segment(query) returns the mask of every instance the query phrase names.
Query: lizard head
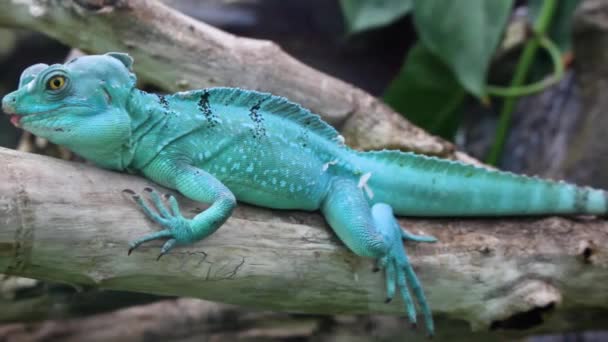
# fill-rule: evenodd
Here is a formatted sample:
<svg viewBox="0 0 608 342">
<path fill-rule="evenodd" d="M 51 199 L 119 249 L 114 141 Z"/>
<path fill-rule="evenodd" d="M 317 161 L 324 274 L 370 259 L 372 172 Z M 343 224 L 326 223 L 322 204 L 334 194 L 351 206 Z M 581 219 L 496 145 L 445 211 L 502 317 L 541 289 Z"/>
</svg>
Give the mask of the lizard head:
<svg viewBox="0 0 608 342">
<path fill-rule="evenodd" d="M 9 115 L 13 124 L 46 139 L 69 148 L 82 156 L 106 167 L 119 169 L 123 167 L 123 150 L 128 144 L 131 129 L 129 116 L 126 110 L 127 101 L 135 85 L 135 75 L 131 72 L 132 60 L 127 54 L 116 53 L 79 57 L 65 64 L 36 64 L 25 69 L 20 78 L 18 89 L 2 98 L 2 110 Z"/>
</svg>

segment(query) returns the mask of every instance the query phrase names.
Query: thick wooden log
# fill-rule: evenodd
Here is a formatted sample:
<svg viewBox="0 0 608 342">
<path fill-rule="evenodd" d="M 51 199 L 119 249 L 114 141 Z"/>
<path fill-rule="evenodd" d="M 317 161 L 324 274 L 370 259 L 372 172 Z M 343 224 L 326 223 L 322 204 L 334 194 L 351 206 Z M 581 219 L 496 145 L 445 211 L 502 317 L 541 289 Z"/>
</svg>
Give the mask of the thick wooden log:
<svg viewBox="0 0 608 342">
<path fill-rule="evenodd" d="M 178 248 L 156 262 L 162 241 L 151 242 L 127 256 L 128 241 L 157 229 L 121 191 L 128 188 L 138 191 L 154 184 L 135 176 L 106 171 L 90 166 L 0 148 L 0 273 L 122 290 L 195 297 L 274 310 L 317 313 L 377 313 L 404 314 L 402 301 L 384 304 L 384 276 L 372 271 L 374 261 L 355 256 L 342 245 L 318 214 L 292 211 L 273 211 L 241 204 L 226 224 L 210 237 L 193 245 Z M 475 330 L 526 327 L 536 332 L 599 326 L 604 323 L 608 306 L 608 222 L 589 218 L 568 219 L 554 217 L 504 220 L 421 220 L 403 219 L 402 224 L 413 231 L 437 236 L 441 243 L 406 245 L 436 314 L 468 323 Z M 203 209 L 203 205 L 178 196 L 185 215 L 191 216 Z M 572 314 L 594 319 L 567 320 Z"/>
<path fill-rule="evenodd" d="M 320 318 L 297 319 L 286 314 L 265 312 L 250 312 L 234 306 L 218 304 L 194 299 L 177 299 L 143 305 L 88 317 L 82 317 L 60 320 L 49 320 L 37 323 L 16 323 L 0 325 L 0 340 L 5 341 L 26 341 L 30 342 L 43 341 L 47 342 L 54 341 L 68 342 L 89 341 L 231 341 L 237 340 L 256 341 L 281 341 L 287 338 L 308 338 L 319 328 Z M 261 327 L 259 321 L 264 321 Z"/>
<path fill-rule="evenodd" d="M 189 17 L 155 0 L 82 0 L 50 1 L 24 0 L 24 1 L 0 1 L 0 25 L 23 27 L 40 31 L 74 47 L 93 53 L 104 53 L 110 51 L 124 51 L 136 58 L 135 69 L 140 76 L 168 92 L 214 86 L 232 86 L 266 91 L 289 98 L 323 116 L 325 120 L 340 128 L 349 144 L 364 149 L 390 147 L 443 156 L 453 156 L 453 147 L 450 143 L 429 135 L 411 124 L 376 98 L 357 88 L 305 65 L 289 55 L 273 42 L 239 37 L 232 35 Z"/>
</svg>

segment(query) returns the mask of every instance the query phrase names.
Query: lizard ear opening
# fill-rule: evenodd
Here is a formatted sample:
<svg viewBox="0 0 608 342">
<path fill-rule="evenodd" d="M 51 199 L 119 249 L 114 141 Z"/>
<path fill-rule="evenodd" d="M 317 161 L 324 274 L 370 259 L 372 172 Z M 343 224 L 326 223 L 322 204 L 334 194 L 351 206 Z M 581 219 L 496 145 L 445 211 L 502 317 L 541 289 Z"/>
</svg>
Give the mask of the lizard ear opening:
<svg viewBox="0 0 608 342">
<path fill-rule="evenodd" d="M 132 57 L 125 53 L 113 52 L 109 52 L 104 55 L 112 57 L 118 60 L 131 72 L 133 71 L 132 66 L 134 61 Z"/>
</svg>

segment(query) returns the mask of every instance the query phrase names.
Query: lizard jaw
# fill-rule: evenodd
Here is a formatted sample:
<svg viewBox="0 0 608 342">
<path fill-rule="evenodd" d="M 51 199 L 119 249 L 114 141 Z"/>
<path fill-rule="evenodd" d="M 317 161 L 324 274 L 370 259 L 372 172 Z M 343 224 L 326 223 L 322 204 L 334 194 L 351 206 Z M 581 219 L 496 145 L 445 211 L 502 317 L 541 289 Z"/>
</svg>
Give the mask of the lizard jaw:
<svg viewBox="0 0 608 342">
<path fill-rule="evenodd" d="M 24 114 L 18 114 L 17 111 L 12 108 L 7 106 L 3 107 L 3 111 L 9 116 L 11 122 L 15 127 L 22 128 L 21 121 L 24 117 L 33 117 L 54 112 L 63 108 L 68 105 L 63 105 L 56 108 L 44 111 L 30 113 Z"/>
</svg>

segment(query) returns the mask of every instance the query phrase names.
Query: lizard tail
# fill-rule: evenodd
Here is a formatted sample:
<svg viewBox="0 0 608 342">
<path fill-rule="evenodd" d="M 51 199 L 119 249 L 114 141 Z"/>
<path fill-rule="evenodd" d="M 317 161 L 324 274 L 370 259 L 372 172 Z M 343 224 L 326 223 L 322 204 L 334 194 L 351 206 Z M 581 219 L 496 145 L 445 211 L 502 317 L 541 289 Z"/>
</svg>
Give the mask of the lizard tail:
<svg viewBox="0 0 608 342">
<path fill-rule="evenodd" d="M 357 152 L 357 169 L 360 173 L 360 186 L 366 190 L 368 197 L 374 203 L 386 203 L 392 206 L 397 214 L 412 216 L 478 216 L 511 215 L 580 214 L 605 215 L 608 213 L 608 195 L 606 191 L 559 182 L 478 167 L 459 162 L 397 151 L 386 151 Z"/>
</svg>

